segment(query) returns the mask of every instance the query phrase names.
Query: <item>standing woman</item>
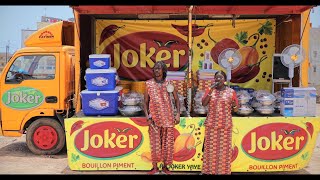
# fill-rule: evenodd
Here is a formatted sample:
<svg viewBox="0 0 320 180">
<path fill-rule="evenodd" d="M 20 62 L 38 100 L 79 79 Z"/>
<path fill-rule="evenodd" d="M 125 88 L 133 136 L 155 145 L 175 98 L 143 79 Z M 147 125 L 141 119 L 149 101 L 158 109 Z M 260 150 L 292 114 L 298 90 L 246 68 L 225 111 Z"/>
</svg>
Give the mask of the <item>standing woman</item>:
<svg viewBox="0 0 320 180">
<path fill-rule="evenodd" d="M 146 81 L 146 91 L 144 97 L 145 104 L 144 105 L 144 111 L 149 123 L 149 135 L 150 141 L 152 162 L 153 168 L 148 174 L 153 174 L 160 173 L 156 163 L 163 161 L 164 163 L 162 170 L 163 173 L 167 174 L 171 174 L 168 168 L 168 166 L 172 164 L 173 160 L 174 142 L 174 126 L 180 122 L 180 103 L 178 97 L 177 92 L 173 85 L 169 83 L 166 79 L 167 73 L 167 68 L 166 64 L 162 61 L 157 61 L 153 69 L 153 79 Z M 175 101 L 175 105 L 178 113 L 174 116 L 173 104 L 169 93 L 172 93 Z"/>
<path fill-rule="evenodd" d="M 226 79 L 226 75 L 223 71 L 219 71 L 215 73 L 215 83 L 211 87 L 206 89 L 204 97 L 202 100 L 202 106 L 208 106 L 208 113 L 206 119 L 204 123 L 205 127 L 205 133 L 204 148 L 203 161 L 202 174 L 231 174 L 231 167 L 232 145 L 232 109 L 235 113 L 238 109 L 238 100 L 235 91 L 225 85 Z"/>
</svg>

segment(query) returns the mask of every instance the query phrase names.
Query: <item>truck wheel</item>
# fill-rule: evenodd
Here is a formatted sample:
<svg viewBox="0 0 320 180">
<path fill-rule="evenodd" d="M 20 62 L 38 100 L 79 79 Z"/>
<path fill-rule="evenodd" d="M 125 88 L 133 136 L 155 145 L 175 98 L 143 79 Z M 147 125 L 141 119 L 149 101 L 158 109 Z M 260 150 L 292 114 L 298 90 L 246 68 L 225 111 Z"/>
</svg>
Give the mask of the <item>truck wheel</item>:
<svg viewBox="0 0 320 180">
<path fill-rule="evenodd" d="M 26 137 L 26 142 L 28 147 L 34 154 L 43 155 L 51 155 L 59 153 L 64 147 L 65 145 L 65 133 L 63 128 L 61 125 L 57 120 L 49 118 L 41 118 L 35 121 L 28 127 Z"/>
</svg>

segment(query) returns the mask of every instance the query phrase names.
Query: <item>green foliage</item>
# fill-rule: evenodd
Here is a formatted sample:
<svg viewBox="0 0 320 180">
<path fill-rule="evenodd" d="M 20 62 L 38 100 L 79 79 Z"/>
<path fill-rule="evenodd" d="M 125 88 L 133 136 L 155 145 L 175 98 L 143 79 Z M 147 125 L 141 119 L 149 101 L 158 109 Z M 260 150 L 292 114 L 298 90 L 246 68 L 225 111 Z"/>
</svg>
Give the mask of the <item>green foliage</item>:
<svg viewBox="0 0 320 180">
<path fill-rule="evenodd" d="M 248 32 L 245 32 L 241 31 L 240 33 L 236 33 L 235 38 L 236 40 L 237 38 L 238 42 L 242 44 L 242 45 L 246 45 L 248 41 L 247 40 L 248 36 Z"/>
<path fill-rule="evenodd" d="M 80 156 L 78 155 L 76 155 L 72 153 L 71 162 L 75 162 L 79 160 L 80 158 Z"/>
<path fill-rule="evenodd" d="M 264 34 L 268 35 L 272 35 L 273 28 L 272 27 L 272 23 L 270 21 L 266 21 L 266 22 L 267 23 L 263 24 L 262 25 L 258 30 L 258 31 L 260 35 Z"/>
<path fill-rule="evenodd" d="M 198 63 L 198 68 L 201 69 L 202 69 L 202 67 L 203 61 L 201 59 Z"/>
<path fill-rule="evenodd" d="M 180 119 L 180 121 L 179 126 L 183 128 L 187 127 L 186 126 L 186 118 L 184 117 Z"/>
<path fill-rule="evenodd" d="M 303 154 L 302 153 L 301 157 L 303 160 L 307 160 L 309 153 L 307 152 Z"/>
<path fill-rule="evenodd" d="M 204 122 L 205 122 L 205 118 L 201 119 L 198 123 L 199 128 L 200 127 L 203 126 Z"/>
</svg>

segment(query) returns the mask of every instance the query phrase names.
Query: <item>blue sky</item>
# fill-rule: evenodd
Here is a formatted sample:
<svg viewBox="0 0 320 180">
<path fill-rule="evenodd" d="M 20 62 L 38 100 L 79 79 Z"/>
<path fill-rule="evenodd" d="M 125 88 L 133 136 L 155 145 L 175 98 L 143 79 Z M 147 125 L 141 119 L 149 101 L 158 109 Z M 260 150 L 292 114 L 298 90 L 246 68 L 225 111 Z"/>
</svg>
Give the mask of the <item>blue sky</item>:
<svg viewBox="0 0 320 180">
<path fill-rule="evenodd" d="M 310 22 L 312 23 L 312 27 L 319 28 L 320 28 L 320 6 L 316 6 L 318 7 L 313 8 L 313 13 L 311 10 L 311 13 L 309 19 L 310 17 Z"/>
<path fill-rule="evenodd" d="M 0 6 L 0 21 L 1 25 L 0 36 L 0 52 L 5 52 L 5 47 L 10 39 L 9 50 L 12 53 L 21 47 L 21 30 L 24 29 L 37 30 L 37 22 L 41 22 L 41 16 L 45 16 L 59 18 L 65 20 L 67 20 L 74 17 L 72 10 L 69 6 Z"/>
<path fill-rule="evenodd" d="M 0 6 L 0 21 L 1 25 L 0 36 L 0 52 L 5 52 L 5 47 L 8 43 L 10 41 L 9 45 L 10 49 L 11 54 L 12 53 L 21 47 L 21 30 L 24 29 L 37 30 L 37 22 L 41 22 L 41 16 L 45 16 L 58 18 L 66 20 L 70 18 L 73 18 L 73 14 L 72 9 L 68 6 Z M 320 27 L 320 5 L 313 9 L 315 10 L 310 15 L 310 22 L 312 22 L 312 27 Z"/>
</svg>

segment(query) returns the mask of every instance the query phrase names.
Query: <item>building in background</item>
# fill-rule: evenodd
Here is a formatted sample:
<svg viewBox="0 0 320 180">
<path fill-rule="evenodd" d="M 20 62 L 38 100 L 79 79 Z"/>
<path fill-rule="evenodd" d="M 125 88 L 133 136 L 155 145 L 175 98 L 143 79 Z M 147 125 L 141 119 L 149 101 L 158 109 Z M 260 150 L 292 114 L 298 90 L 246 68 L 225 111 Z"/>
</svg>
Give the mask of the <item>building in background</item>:
<svg viewBox="0 0 320 180">
<path fill-rule="evenodd" d="M 1 73 L 4 67 L 7 62 L 8 61 L 9 61 L 12 56 L 12 54 L 8 53 L 0 53 L 0 73 Z"/>
<path fill-rule="evenodd" d="M 21 48 L 25 47 L 24 42 L 31 34 L 37 31 L 37 30 L 47 26 L 51 24 L 56 22 L 63 21 L 62 19 L 58 18 L 49 17 L 45 16 L 42 16 L 41 18 L 41 22 L 37 22 L 37 28 L 36 30 L 22 29 L 21 32 Z"/>
<path fill-rule="evenodd" d="M 56 22 L 63 21 L 63 19 L 51 17 L 43 16 L 41 18 L 41 22 L 55 23 Z"/>
<path fill-rule="evenodd" d="M 40 29 L 49 25 L 56 22 L 63 21 L 63 19 L 51 17 L 43 16 L 41 18 L 41 22 L 37 22 L 37 30 L 22 30 L 21 43 L 21 47 L 25 47 L 24 44 L 24 42 L 31 34 L 39 29 Z"/>
<path fill-rule="evenodd" d="M 36 30 L 24 29 L 21 30 L 21 48 L 25 47 L 24 41 L 25 43 L 25 41 L 28 37 L 39 29 L 40 29 L 49 25 L 56 22 L 63 21 L 63 19 L 51 17 L 43 16 L 41 18 L 41 22 L 37 22 L 37 28 Z M 13 55 L 8 52 L 0 52 L 0 71 L 1 73 L 5 65 Z M 50 64 L 44 64 L 43 67 L 38 67 L 40 68 L 47 69 L 47 70 L 51 68 L 52 65 Z M 74 18 L 70 18 L 66 21 L 74 22 Z"/>
<path fill-rule="evenodd" d="M 73 18 L 69 18 L 68 21 L 73 22 L 76 20 Z"/>
<path fill-rule="evenodd" d="M 37 30 L 22 29 L 21 32 L 21 48 L 25 47 L 24 42 L 31 34 L 37 31 Z"/>
<path fill-rule="evenodd" d="M 40 29 L 49 25 L 56 22 L 63 21 L 63 19 L 51 17 L 43 16 L 41 18 L 41 22 L 37 22 L 37 29 Z"/>
<path fill-rule="evenodd" d="M 317 89 L 317 95 L 318 93 L 317 101 L 320 102 L 320 28 L 312 28 L 310 29 L 309 48 L 309 72 L 309 82 L 309 86 L 314 87 Z"/>
</svg>

